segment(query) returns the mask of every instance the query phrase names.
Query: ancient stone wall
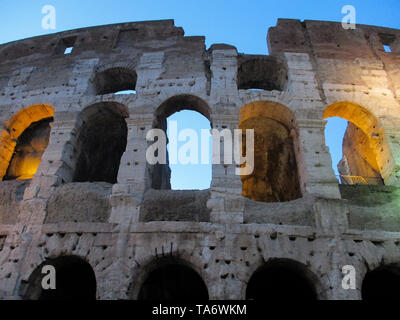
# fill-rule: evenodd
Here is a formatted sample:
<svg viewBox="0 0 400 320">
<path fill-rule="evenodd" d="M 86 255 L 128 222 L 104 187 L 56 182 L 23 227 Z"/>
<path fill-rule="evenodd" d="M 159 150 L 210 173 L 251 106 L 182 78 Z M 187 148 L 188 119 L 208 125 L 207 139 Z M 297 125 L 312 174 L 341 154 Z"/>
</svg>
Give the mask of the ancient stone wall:
<svg viewBox="0 0 400 320">
<path fill-rule="evenodd" d="M 271 298 L 272 289 L 263 291 L 257 283 L 274 284 L 273 279 L 292 279 L 282 283 L 275 297 L 306 297 L 322 299 L 361 299 L 364 276 L 372 269 L 397 267 L 400 261 L 400 229 L 398 219 L 398 189 L 400 185 L 400 30 L 358 25 L 356 30 L 343 30 L 340 23 L 281 19 L 268 33 L 269 56 L 239 54 L 234 46 L 218 43 L 206 49 L 204 37 L 189 37 L 171 20 L 128 23 L 73 30 L 0 45 L 0 177 L 13 178 L 7 172 L 25 131 L 42 119 L 52 118 L 48 144 L 32 180 L 0 181 L 0 299 L 26 299 L 49 298 L 40 288 L 41 267 L 46 264 L 54 265 L 69 293 L 84 298 L 113 299 L 151 299 L 151 291 L 163 277 L 185 274 L 188 283 L 199 289 L 199 298 L 222 299 Z M 150 128 L 166 129 L 166 117 L 182 109 L 195 110 L 208 118 L 214 129 L 255 127 L 260 139 L 257 148 L 268 148 L 272 153 L 257 164 L 253 179 L 245 182 L 235 173 L 236 165 L 213 165 L 210 190 L 170 191 L 169 166 L 152 166 L 146 162 L 146 134 Z M 340 116 L 360 127 L 376 154 L 376 163 L 384 186 L 340 186 L 332 170 L 330 154 L 324 139 L 325 117 Z M 353 265 L 357 272 L 355 291 L 342 288 L 343 265 Z M 184 297 L 188 294 L 179 281 L 180 294 L 173 297 Z M 268 171 L 268 165 L 278 165 L 280 172 Z M 32 134 L 25 146 L 42 137 Z M 131 94 L 117 95 L 120 90 L 134 90 Z M 366 202 L 369 193 L 377 200 L 372 203 Z M 391 46 L 392 52 L 384 52 L 383 44 Z M 276 138 L 268 141 L 271 127 Z M 162 288 L 160 295 L 168 295 L 168 288 Z M 76 279 L 71 273 L 87 276 Z M 72 53 L 63 54 L 72 47 Z"/>
</svg>

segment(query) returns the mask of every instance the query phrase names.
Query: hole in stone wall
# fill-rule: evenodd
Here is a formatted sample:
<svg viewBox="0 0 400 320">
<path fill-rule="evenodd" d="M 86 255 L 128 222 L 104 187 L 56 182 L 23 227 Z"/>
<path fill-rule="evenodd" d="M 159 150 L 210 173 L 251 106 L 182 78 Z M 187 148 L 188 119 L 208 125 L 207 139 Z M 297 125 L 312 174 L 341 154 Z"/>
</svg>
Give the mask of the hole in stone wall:
<svg viewBox="0 0 400 320">
<path fill-rule="evenodd" d="M 63 54 L 68 55 L 66 54 L 71 54 L 74 48 L 74 47 L 76 40 L 77 37 L 75 36 L 72 37 L 64 38 L 60 40 L 56 47 L 55 52 L 57 54 Z"/>
<path fill-rule="evenodd" d="M 112 93 L 119 94 L 131 94 L 136 93 L 136 88 L 137 76 L 136 71 L 126 68 L 115 67 L 117 68 L 111 68 L 98 73 L 96 73 L 93 83 L 94 83 L 94 90 L 96 95 L 100 95 Z"/>
<path fill-rule="evenodd" d="M 387 45 L 383 45 L 383 47 L 385 52 L 390 52 L 388 53 L 392 52 L 391 46 Z"/>
<path fill-rule="evenodd" d="M 116 95 L 125 95 L 132 94 L 136 94 L 136 90 L 123 90 L 121 91 L 115 92 Z"/>
<path fill-rule="evenodd" d="M 281 91 L 285 88 L 287 80 L 287 70 L 286 66 L 275 58 L 268 56 L 263 57 L 242 58 L 244 61 L 239 64 L 237 79 L 238 83 L 238 89 L 257 90 L 266 90 L 270 91 L 275 90 Z"/>
<path fill-rule="evenodd" d="M 391 34 L 379 34 L 379 37 L 381 41 L 383 49 L 385 52 L 390 53 L 392 52 L 392 45 L 395 41 L 396 39 L 395 35 Z"/>
<path fill-rule="evenodd" d="M 28 286 L 26 292 L 22 297 L 26 300 L 96 300 L 96 279 L 92 267 L 84 260 L 76 256 L 64 256 L 46 261 L 33 272 L 28 281 Z M 54 266 L 56 273 L 56 290 L 43 290 L 41 284 L 44 274 L 42 274 L 42 268 L 46 265 Z"/>
<path fill-rule="evenodd" d="M 64 51 L 64 53 L 65 55 L 70 54 L 71 54 L 74 48 L 75 47 L 67 47 Z"/>
<path fill-rule="evenodd" d="M 178 264 L 169 264 L 160 267 L 151 272 L 148 276 L 140 290 L 138 300 L 163 301 L 184 301 L 199 301 L 208 300 L 208 291 L 201 277 L 192 269 L 186 266 Z"/>
<path fill-rule="evenodd" d="M 93 109 L 87 113 L 90 115 L 84 122 L 79 132 L 77 140 L 78 157 L 73 178 L 73 182 L 87 182 L 102 181 L 112 183 L 116 183 L 121 158 L 126 148 L 127 140 L 127 125 L 125 119 L 126 115 L 122 115 L 115 111 L 118 107 L 111 103 L 109 104 L 100 104 L 89 107 Z"/>
<path fill-rule="evenodd" d="M 399 300 L 398 291 L 400 287 L 400 270 L 395 267 L 389 267 L 383 266 L 369 272 L 365 276 L 363 280 L 361 289 L 362 299 L 368 301 L 380 300 L 384 301 L 393 300 Z"/>
<path fill-rule="evenodd" d="M 282 259 L 281 259 L 268 262 L 256 271 L 250 279 L 246 292 L 246 299 L 251 300 L 275 301 L 279 300 L 284 301 L 313 300 L 317 300 L 317 296 L 316 291 L 308 271 L 303 265 L 294 261 L 289 261 Z"/>
<path fill-rule="evenodd" d="M 334 170 L 337 174 L 342 184 L 359 184 L 380 185 L 385 184 L 381 174 L 382 168 L 387 166 L 391 159 L 390 150 L 384 136 L 383 128 L 379 125 L 378 121 L 372 113 L 366 109 L 353 103 L 347 102 L 338 102 L 326 108 L 324 115 L 324 119 L 329 118 L 333 125 L 332 127 L 327 125 L 325 132 L 326 142 L 330 147 L 333 165 L 340 156 L 341 159 Z M 347 123 L 347 127 L 344 133 L 343 140 L 338 139 Z M 340 142 L 343 144 L 340 149 Z M 339 116 L 342 120 L 337 120 Z M 378 150 L 384 150 L 379 153 Z"/>
</svg>

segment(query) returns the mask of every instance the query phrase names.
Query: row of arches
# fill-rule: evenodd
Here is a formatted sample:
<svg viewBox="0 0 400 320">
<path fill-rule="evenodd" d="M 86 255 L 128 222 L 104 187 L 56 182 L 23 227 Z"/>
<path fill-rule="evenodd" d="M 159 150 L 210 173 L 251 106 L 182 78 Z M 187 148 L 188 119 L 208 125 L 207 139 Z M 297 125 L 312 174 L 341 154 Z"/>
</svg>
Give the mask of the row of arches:
<svg viewBox="0 0 400 320">
<path fill-rule="evenodd" d="M 238 89 L 251 90 L 265 90 L 270 91 L 275 90 L 282 91 L 286 86 L 288 78 L 287 73 L 287 67 L 285 63 L 274 57 L 268 56 L 257 56 L 241 55 L 238 62 L 237 77 L 237 85 Z M 136 93 L 136 86 L 138 78 L 135 68 L 129 65 L 118 65 L 112 66 L 109 65 L 105 66 L 99 66 L 90 82 L 89 89 L 89 93 L 96 95 L 127 93 Z"/>
<path fill-rule="evenodd" d="M 95 273 L 88 262 L 77 256 L 63 256 L 48 260 L 35 269 L 28 280 L 26 290 L 22 294 L 22 298 L 29 300 L 92 300 L 96 299 L 97 286 Z M 253 273 L 246 285 L 245 300 L 270 301 L 310 301 L 324 298 L 320 291 L 318 277 L 303 264 L 289 259 L 271 259 Z M 172 302 L 176 301 L 185 302 L 209 300 L 209 292 L 206 284 L 200 275 L 191 266 L 181 259 L 172 258 L 163 258 L 153 262 L 143 274 L 143 280 L 134 285 L 135 289 L 129 288 L 129 299 Z M 400 284 L 400 269 L 393 266 L 382 266 L 366 273 L 361 286 L 362 300 L 393 300 L 398 299 L 398 288 Z M 41 269 L 45 266 L 52 265 L 56 272 L 56 289 L 43 289 L 42 282 L 44 275 Z"/>
<path fill-rule="evenodd" d="M 242 192 L 244 196 L 256 201 L 273 202 L 289 201 L 301 197 L 300 179 L 298 170 L 299 142 L 298 132 L 293 111 L 280 103 L 268 101 L 256 101 L 245 105 L 239 110 L 240 120 L 238 126 L 243 132 L 247 129 L 254 129 L 255 140 L 254 151 L 254 170 L 252 174 L 241 176 L 243 185 Z M 129 116 L 129 111 L 124 105 L 113 102 L 100 102 L 85 108 L 81 113 L 75 129 L 78 133 L 72 142 L 73 150 L 69 165 L 74 168 L 70 181 L 79 182 L 104 181 L 110 183 L 116 183 L 122 155 L 126 150 L 128 130 L 126 120 Z M 346 140 L 343 144 L 343 156 L 341 177 L 342 183 L 354 179 L 358 182 L 357 177 L 374 179 L 366 182 L 370 184 L 382 184 L 393 163 L 390 150 L 383 129 L 378 120 L 370 111 L 356 104 L 348 102 L 338 102 L 326 108 L 323 118 L 340 117 L 349 121 Z M 38 169 L 41 158 L 49 142 L 52 122 L 54 118 L 54 109 L 49 105 L 34 105 L 19 111 L 5 124 L 5 129 L 1 131 L 0 142 L 0 176 L 1 180 L 24 179 L 32 179 Z M 169 117 L 183 110 L 195 111 L 209 121 L 211 129 L 211 111 L 207 103 L 198 97 L 191 95 L 179 95 L 168 99 L 157 108 L 152 127 L 167 131 Z M 168 163 L 150 166 L 151 187 L 155 189 L 170 189 L 170 167 Z M 246 142 L 243 138 L 243 154 L 246 149 Z M 190 121 L 186 119 L 185 125 L 191 126 Z M 211 173 L 211 163 L 207 164 Z"/>
</svg>

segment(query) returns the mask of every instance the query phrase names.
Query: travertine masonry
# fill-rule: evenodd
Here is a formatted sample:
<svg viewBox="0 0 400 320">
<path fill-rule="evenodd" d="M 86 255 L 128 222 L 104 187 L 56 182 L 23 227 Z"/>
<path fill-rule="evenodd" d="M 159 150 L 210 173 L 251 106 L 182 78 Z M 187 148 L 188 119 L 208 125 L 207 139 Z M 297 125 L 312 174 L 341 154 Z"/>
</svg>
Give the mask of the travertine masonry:
<svg viewBox="0 0 400 320">
<path fill-rule="evenodd" d="M 309 280 L 318 299 L 360 299 L 363 280 L 368 271 L 383 266 L 397 266 L 400 262 L 400 197 L 400 30 L 358 25 L 356 30 L 343 30 L 340 23 L 281 19 L 268 33 L 269 56 L 247 55 L 226 44 L 216 44 L 206 49 L 204 37 L 188 36 L 171 20 L 128 23 L 73 30 L 0 45 L 0 174 L 5 177 L 18 138 L 33 122 L 52 117 L 50 139 L 34 178 L 28 181 L 0 181 L 0 299 L 39 298 L 40 265 L 61 256 L 79 257 L 90 265 L 96 284 L 95 296 L 99 299 L 137 299 L 150 273 L 166 264 L 182 264 L 194 270 L 204 283 L 210 299 L 245 299 L 247 287 L 253 274 L 270 261 L 281 261 L 278 267 L 292 265 Z M 209 119 L 214 129 L 239 128 L 240 114 L 253 119 L 264 117 L 259 123 L 272 123 L 280 129 L 292 159 L 288 168 L 280 157 L 264 157 L 281 163 L 283 175 L 264 174 L 260 180 L 266 190 L 276 182 L 281 193 L 286 182 L 281 178 L 294 173 L 290 201 L 280 202 L 255 201 L 242 196 L 242 180 L 235 173 L 236 165 L 213 165 L 211 188 L 205 191 L 169 191 L 170 168 L 161 165 L 151 166 L 146 162 L 146 132 L 152 128 L 166 129 L 166 117 L 181 109 L 196 110 Z M 330 155 L 324 139 L 325 118 L 334 115 L 346 118 L 363 130 L 376 152 L 376 164 L 385 186 L 339 186 L 332 169 Z M 356 290 L 343 290 L 341 267 L 352 264 L 357 271 Z M 115 95 L 119 90 L 136 90 L 131 95 Z M 71 54 L 63 54 L 66 46 L 74 46 Z M 383 44 L 391 45 L 392 53 L 384 52 Z M 57 266 L 68 260 L 54 260 Z"/>
</svg>

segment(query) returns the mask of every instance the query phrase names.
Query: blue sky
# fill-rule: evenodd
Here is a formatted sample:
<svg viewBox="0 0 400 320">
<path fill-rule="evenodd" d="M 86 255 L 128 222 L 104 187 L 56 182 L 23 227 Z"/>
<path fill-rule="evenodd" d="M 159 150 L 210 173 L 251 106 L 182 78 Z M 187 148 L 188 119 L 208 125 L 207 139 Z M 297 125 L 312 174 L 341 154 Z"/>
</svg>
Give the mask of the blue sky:
<svg viewBox="0 0 400 320">
<path fill-rule="evenodd" d="M 44 5 L 53 5 L 56 9 L 56 32 L 84 27 L 122 22 L 167 19 L 175 19 L 175 25 L 183 27 L 186 35 L 205 35 L 207 48 L 214 43 L 228 43 L 237 47 L 238 51 L 250 54 L 267 54 L 266 35 L 269 27 L 275 26 L 278 18 L 288 18 L 304 20 L 318 20 L 341 21 L 343 16 L 341 9 L 344 5 L 351 4 L 357 9 L 357 24 L 369 24 L 400 29 L 400 0 L 337 0 L 277 0 L 242 1 L 236 0 L 176 0 L 172 1 L 146 0 L 115 0 L 111 1 L 97 0 L 0 0 L 0 44 L 33 36 L 48 34 L 41 26 L 42 15 L 41 10 Z M 173 168 L 172 184 L 174 189 L 199 188 L 208 188 L 211 177 L 211 171 L 209 166 L 200 165 L 196 167 L 188 166 L 180 166 Z M 326 129 L 326 141 L 331 150 L 334 169 L 341 156 L 341 140 L 345 126 L 345 121 L 330 120 Z M 176 115 L 180 127 L 187 128 L 203 125 L 207 128 L 207 123 L 201 115 L 195 117 L 189 112 L 182 112 Z"/>
</svg>

